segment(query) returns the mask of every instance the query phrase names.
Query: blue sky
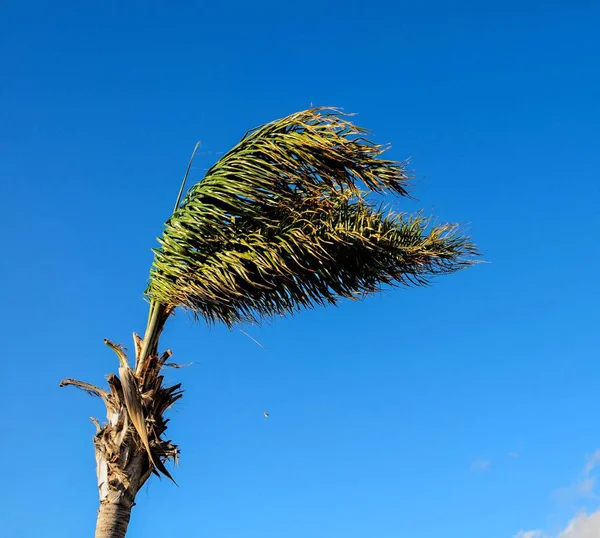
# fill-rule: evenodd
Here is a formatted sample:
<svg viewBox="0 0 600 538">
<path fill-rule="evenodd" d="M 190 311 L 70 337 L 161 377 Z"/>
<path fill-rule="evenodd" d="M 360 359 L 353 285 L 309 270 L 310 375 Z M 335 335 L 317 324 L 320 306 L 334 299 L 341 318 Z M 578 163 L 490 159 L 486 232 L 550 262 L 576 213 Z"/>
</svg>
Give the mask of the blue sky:
<svg viewBox="0 0 600 538">
<path fill-rule="evenodd" d="M 196 362 L 195 366 L 167 374 L 185 384 L 185 397 L 171 413 L 170 435 L 182 447 L 181 468 L 174 472 L 180 487 L 153 479 L 139 494 L 128 536 L 209 536 L 213 538 L 365 538 L 515 538 L 582 538 L 600 535 L 595 471 L 600 459 L 597 398 L 600 367 L 597 339 L 599 188 L 600 7 L 594 1 L 572 2 L 283 2 L 3 2 L 0 11 L 0 208 L 4 223 L 2 278 L 5 303 L 0 315 L 3 338 L 3 484 L 0 507 L 3 534 L 12 538 L 89 536 L 93 531 L 97 505 L 90 415 L 102 416 L 102 405 L 82 393 L 57 388 L 62 377 L 74 377 L 98 383 L 118 366 L 102 338 L 130 345 L 131 331 L 143 331 L 147 308 L 142 298 L 155 240 L 172 207 L 193 143 L 203 141 L 192 181 L 252 127 L 311 105 L 335 105 L 360 114 L 356 120 L 373 131 L 378 142 L 392 142 L 391 158 L 412 158 L 417 203 L 398 201 L 401 209 L 423 208 L 445 220 L 464 222 L 490 262 L 439 280 L 429 289 L 394 290 L 369 299 L 244 329 L 261 347 L 239 330 L 209 329 L 180 312 L 162 338 L 180 362 Z"/>
</svg>

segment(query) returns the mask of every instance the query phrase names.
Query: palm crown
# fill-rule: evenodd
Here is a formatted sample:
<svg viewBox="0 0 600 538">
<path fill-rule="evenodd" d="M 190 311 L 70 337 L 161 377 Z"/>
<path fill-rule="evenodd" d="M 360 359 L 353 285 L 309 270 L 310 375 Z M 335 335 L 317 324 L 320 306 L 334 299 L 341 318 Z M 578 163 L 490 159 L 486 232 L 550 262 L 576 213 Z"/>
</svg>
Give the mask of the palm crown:
<svg viewBox="0 0 600 538">
<path fill-rule="evenodd" d="M 177 458 L 179 447 L 163 438 L 168 425 L 163 413 L 182 396 L 179 383 L 167 388 L 161 371 L 172 352 L 158 353 L 158 340 L 170 313 L 181 306 L 210 322 L 222 322 L 228 325 L 292 313 L 305 307 L 335 303 L 341 298 L 358 298 L 381 289 L 382 285 L 426 285 L 434 275 L 452 272 L 475 263 L 476 247 L 454 224 L 436 225 L 420 214 L 409 215 L 387 210 L 373 201 L 373 195 L 389 193 L 407 197 L 408 175 L 405 164 L 380 158 L 386 147 L 370 142 L 365 133 L 335 109 L 308 109 L 249 131 L 237 145 L 209 169 L 203 180 L 192 187 L 167 221 L 154 258 L 146 294 L 151 303 L 144 339 L 134 334 L 135 367 L 130 366 L 123 346 L 104 341 L 119 356 L 119 376 L 108 375 L 109 391 L 69 377 L 60 386 L 75 386 L 103 399 L 107 410 L 107 423 L 102 426 L 94 419 L 97 431 L 94 441 L 100 502 L 96 538 L 124 537 L 136 494 L 153 471 L 172 478 L 163 461 Z"/>
<path fill-rule="evenodd" d="M 353 298 L 377 291 L 382 284 L 421 285 L 428 283 L 432 275 L 451 272 L 471 264 L 476 253 L 475 246 L 453 225 L 432 225 L 429 219 L 416 215 L 398 214 L 371 203 L 371 193 L 392 193 L 407 197 L 408 176 L 405 164 L 378 158 L 387 149 L 364 138 L 366 132 L 353 124 L 336 109 L 321 109 L 303 111 L 252 130 L 208 171 L 202 181 L 193 186 L 168 221 L 155 254 L 147 294 L 153 304 L 169 309 L 182 306 L 211 322 L 220 321 L 228 325 L 291 313 L 303 307 L 332 303 L 343 297 Z"/>
</svg>

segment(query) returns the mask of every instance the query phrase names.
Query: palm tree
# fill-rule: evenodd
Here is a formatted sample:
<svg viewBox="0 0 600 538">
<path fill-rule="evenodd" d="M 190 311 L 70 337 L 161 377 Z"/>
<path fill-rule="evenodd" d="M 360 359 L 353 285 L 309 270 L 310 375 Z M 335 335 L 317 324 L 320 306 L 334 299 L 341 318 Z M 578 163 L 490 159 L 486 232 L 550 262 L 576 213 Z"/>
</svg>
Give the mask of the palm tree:
<svg viewBox="0 0 600 538">
<path fill-rule="evenodd" d="M 313 108 L 251 130 L 190 189 L 180 204 L 183 187 L 156 249 L 146 295 L 150 303 L 147 327 L 143 339 L 134 334 L 135 362 L 130 364 L 123 346 L 104 340 L 119 359 L 118 375 L 108 375 L 108 391 L 74 379 L 63 379 L 61 386 L 73 385 L 101 398 L 107 407 L 107 422 L 103 425 L 94 419 L 97 431 L 94 442 L 100 503 L 95 538 L 121 538 L 125 536 L 136 494 L 152 473 L 173 479 L 163 463 L 177 459 L 179 448 L 164 437 L 167 425 L 164 413 L 183 395 L 179 384 L 166 388 L 161 371 L 172 352 L 159 352 L 159 337 L 172 311 L 180 307 L 211 323 L 221 322 L 229 326 L 244 322 L 256 322 L 318 305 L 335 304 L 342 298 L 358 299 L 380 290 L 383 285 L 426 285 L 434 275 L 450 273 L 473 264 L 477 247 L 452 224 L 436 225 L 421 215 L 398 214 L 372 201 L 372 195 L 390 193 L 406 197 L 409 178 L 405 164 L 379 158 L 387 148 L 365 139 L 366 133 L 336 109 Z"/>
</svg>

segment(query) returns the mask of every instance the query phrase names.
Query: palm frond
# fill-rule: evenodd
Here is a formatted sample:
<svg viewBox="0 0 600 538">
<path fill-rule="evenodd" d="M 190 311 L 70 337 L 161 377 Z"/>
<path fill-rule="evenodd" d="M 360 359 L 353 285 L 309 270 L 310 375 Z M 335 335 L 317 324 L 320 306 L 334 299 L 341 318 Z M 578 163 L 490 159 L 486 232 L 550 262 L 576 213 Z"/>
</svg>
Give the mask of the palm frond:
<svg viewBox="0 0 600 538">
<path fill-rule="evenodd" d="M 92 384 L 70 378 L 66 378 L 59 383 L 59 387 L 73 386 L 82 390 L 91 396 L 101 397 L 105 401 L 108 401 L 109 394 L 105 391 L 98 387 Z"/>
<path fill-rule="evenodd" d="M 124 397 L 124 401 L 127 413 L 140 439 L 143 446 L 147 452 L 150 461 L 156 469 L 166 476 L 175 483 L 175 481 L 158 456 L 155 451 L 151 448 L 147 431 L 147 423 L 141 398 L 138 388 L 137 381 L 133 372 L 128 366 L 122 366 L 118 369 Z M 178 386 L 173 390 L 179 390 Z"/>
<path fill-rule="evenodd" d="M 183 202 L 166 224 L 154 261 L 147 293 L 154 304 L 186 307 L 209 321 L 221 321 L 229 325 L 243 321 L 259 321 L 263 318 L 290 313 L 302 308 L 336 302 L 343 297 L 355 298 L 379 290 L 382 285 L 425 285 L 436 274 L 448 273 L 472 264 L 477 248 L 453 225 L 434 225 L 421 215 L 409 216 L 385 212 L 367 201 L 367 194 L 389 192 L 407 197 L 408 175 L 405 164 L 379 158 L 386 148 L 364 138 L 365 132 L 332 109 L 313 109 L 298 113 L 251 131 L 228 153 L 208 171 L 204 179 L 190 189 Z"/>
</svg>

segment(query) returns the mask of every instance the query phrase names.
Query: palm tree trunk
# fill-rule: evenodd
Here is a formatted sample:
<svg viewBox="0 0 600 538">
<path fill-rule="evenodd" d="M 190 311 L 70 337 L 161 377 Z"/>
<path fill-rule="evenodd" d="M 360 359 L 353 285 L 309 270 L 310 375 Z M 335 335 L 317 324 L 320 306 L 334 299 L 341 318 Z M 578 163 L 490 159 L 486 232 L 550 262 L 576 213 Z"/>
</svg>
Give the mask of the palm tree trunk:
<svg viewBox="0 0 600 538">
<path fill-rule="evenodd" d="M 135 504 L 135 498 L 138 492 L 150 475 L 152 469 L 146 452 L 139 441 L 133 438 L 132 426 L 125 423 L 126 430 L 116 428 L 110 424 L 123 425 L 123 416 L 108 414 L 109 422 L 96 436 L 94 442 L 95 446 L 96 468 L 100 501 L 95 534 L 95 538 L 124 538 L 129 524 L 132 508 Z"/>
<path fill-rule="evenodd" d="M 95 538 L 124 538 L 129 524 L 132 507 L 130 503 L 118 503 L 102 502 L 98 514 L 96 529 L 95 534 Z"/>
</svg>

